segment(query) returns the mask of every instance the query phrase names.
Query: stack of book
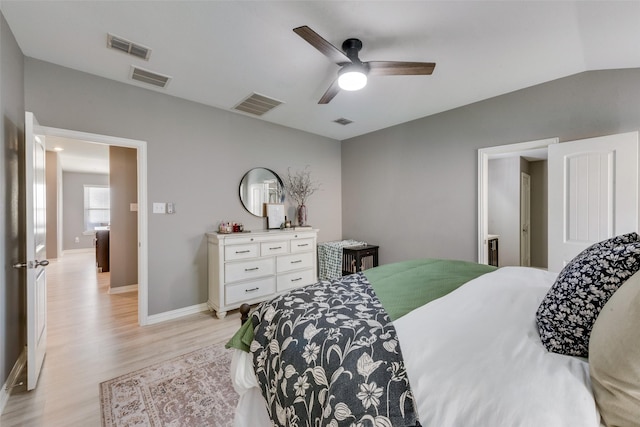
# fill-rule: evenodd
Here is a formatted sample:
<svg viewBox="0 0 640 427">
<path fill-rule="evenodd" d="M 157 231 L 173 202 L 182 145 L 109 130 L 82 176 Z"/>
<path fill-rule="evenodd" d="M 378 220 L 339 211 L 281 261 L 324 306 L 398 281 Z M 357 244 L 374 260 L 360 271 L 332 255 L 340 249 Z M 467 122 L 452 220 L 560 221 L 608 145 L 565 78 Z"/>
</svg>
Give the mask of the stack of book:
<svg viewBox="0 0 640 427">
<path fill-rule="evenodd" d="M 294 230 L 310 230 L 314 228 L 310 225 L 295 225 L 291 228 Z"/>
</svg>

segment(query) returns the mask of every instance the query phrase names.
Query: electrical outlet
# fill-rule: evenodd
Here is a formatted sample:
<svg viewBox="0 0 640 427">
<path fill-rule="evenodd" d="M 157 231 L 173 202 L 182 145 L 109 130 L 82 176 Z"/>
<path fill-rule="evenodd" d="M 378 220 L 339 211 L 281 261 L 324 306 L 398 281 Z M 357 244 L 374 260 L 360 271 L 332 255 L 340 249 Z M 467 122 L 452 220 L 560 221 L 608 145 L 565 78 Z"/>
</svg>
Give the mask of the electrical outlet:
<svg viewBox="0 0 640 427">
<path fill-rule="evenodd" d="M 75 243 L 79 243 L 80 241 L 79 237 L 75 237 L 74 241 Z"/>
<path fill-rule="evenodd" d="M 172 202 L 168 202 L 166 206 L 167 206 L 167 213 L 170 214 L 176 213 L 175 212 L 175 204 Z"/>
</svg>

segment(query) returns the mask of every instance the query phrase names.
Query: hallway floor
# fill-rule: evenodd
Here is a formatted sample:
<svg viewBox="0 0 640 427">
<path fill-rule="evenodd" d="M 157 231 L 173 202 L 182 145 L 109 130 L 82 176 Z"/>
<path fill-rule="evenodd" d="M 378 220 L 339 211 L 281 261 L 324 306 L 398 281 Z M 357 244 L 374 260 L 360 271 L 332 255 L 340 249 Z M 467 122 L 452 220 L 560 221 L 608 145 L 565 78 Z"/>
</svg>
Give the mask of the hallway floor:
<svg viewBox="0 0 640 427">
<path fill-rule="evenodd" d="M 233 312 L 220 321 L 207 311 L 178 319 L 141 327 L 137 323 L 137 292 L 108 294 L 109 273 L 96 273 L 95 252 L 91 252 L 71 253 L 51 262 L 47 269 L 48 339 L 47 352 L 36 390 L 26 392 L 26 382 L 14 388 L 0 419 L 1 426 L 100 426 L 99 383 L 115 377 L 214 343 L 226 341 L 239 327 L 239 312 Z"/>
</svg>

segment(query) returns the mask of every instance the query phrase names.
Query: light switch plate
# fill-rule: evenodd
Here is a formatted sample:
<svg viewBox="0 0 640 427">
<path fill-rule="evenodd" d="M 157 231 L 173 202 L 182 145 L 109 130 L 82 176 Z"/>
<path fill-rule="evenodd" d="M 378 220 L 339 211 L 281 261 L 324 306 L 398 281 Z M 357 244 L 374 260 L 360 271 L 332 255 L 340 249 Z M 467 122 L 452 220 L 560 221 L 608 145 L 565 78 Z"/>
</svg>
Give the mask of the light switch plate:
<svg viewBox="0 0 640 427">
<path fill-rule="evenodd" d="M 138 210 L 138 204 L 136 203 L 130 203 L 130 211 L 133 212 L 137 212 Z"/>
<path fill-rule="evenodd" d="M 166 203 L 162 203 L 154 202 L 153 205 L 153 213 L 160 214 L 165 214 L 166 212 Z"/>
</svg>

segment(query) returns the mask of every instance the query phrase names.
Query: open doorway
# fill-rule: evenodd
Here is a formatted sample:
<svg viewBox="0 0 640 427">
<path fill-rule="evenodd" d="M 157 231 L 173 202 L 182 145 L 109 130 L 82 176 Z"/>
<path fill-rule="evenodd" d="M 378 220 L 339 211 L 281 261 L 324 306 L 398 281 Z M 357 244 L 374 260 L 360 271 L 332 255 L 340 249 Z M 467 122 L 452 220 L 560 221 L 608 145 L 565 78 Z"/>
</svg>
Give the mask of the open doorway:
<svg viewBox="0 0 640 427">
<path fill-rule="evenodd" d="M 82 144 L 85 150 L 97 149 L 110 154 L 106 157 L 119 160 L 115 168 L 118 172 L 107 178 L 107 187 L 113 183 L 113 178 L 117 176 L 116 182 L 129 181 L 126 186 L 133 187 L 133 196 L 130 190 L 125 201 L 120 200 L 120 216 L 124 210 L 129 215 L 134 217 L 134 225 L 121 228 L 118 239 L 112 230 L 110 239 L 111 245 L 126 242 L 135 253 L 137 260 L 134 266 L 128 265 L 127 270 L 133 269 L 133 282 L 131 286 L 118 286 L 119 291 L 130 291 L 135 287 L 138 291 L 138 325 L 147 325 L 148 312 L 147 267 L 148 263 L 147 248 L 147 217 L 146 202 L 147 198 L 146 177 L 146 142 L 48 127 L 42 127 L 41 130 L 46 139 L 51 139 L 52 143 L 65 141 L 70 144 Z M 56 249 L 56 256 L 61 256 L 65 246 L 64 239 L 85 240 L 84 246 L 94 251 L 95 233 L 86 229 L 85 221 L 75 220 L 81 223 L 82 232 L 65 234 L 63 220 L 65 207 L 64 203 L 55 209 L 58 217 L 55 221 L 55 239 L 51 243 Z M 87 157 L 84 162 L 90 164 L 95 161 Z M 55 173 L 60 178 L 64 172 L 60 170 Z M 56 198 L 62 199 L 65 195 L 57 193 Z M 116 251 L 120 256 L 127 251 Z M 98 183 L 95 187 L 106 185 Z M 124 262 L 130 262 L 130 256 Z M 102 174 L 97 173 L 92 179 Z M 110 272 L 111 280 L 114 272 Z M 105 229 L 110 227 L 106 224 Z"/>
<path fill-rule="evenodd" d="M 546 268 L 547 228 L 546 223 L 546 168 L 547 146 L 559 142 L 557 138 L 541 140 L 479 149 L 478 184 L 478 262 L 488 264 L 490 259 L 498 266 L 517 265 L 528 265 Z M 528 212 L 522 212 L 523 205 Z M 527 176 L 532 179 L 522 179 Z"/>
</svg>

